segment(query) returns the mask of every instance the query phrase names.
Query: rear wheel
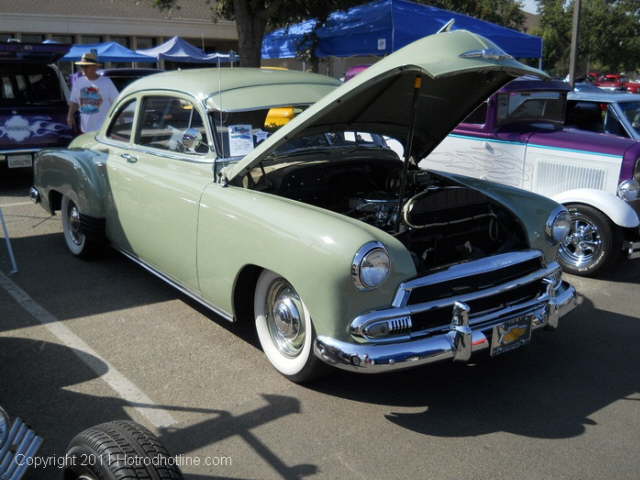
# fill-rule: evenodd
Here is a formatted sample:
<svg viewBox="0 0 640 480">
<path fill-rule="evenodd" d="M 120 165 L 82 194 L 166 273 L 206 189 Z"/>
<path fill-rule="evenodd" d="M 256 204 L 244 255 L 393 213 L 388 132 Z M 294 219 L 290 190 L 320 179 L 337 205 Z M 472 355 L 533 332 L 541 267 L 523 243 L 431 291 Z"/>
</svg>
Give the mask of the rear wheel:
<svg viewBox="0 0 640 480">
<path fill-rule="evenodd" d="M 567 207 L 571 215 L 572 224 L 570 233 L 560 246 L 558 257 L 565 271 L 576 275 L 591 276 L 611 266 L 619 257 L 622 245 L 620 233 L 603 213 L 591 207 L 584 205 L 568 205 Z"/>
<path fill-rule="evenodd" d="M 292 381 L 299 383 L 307 382 L 316 378 L 327 371 L 328 367 L 313 354 L 313 344 L 315 340 L 315 334 L 308 309 L 292 285 L 282 277 L 273 272 L 266 270 L 259 275 L 254 296 L 254 308 L 256 329 L 260 343 L 265 354 L 273 366 L 283 375 Z"/>
<path fill-rule="evenodd" d="M 100 253 L 104 246 L 104 238 L 93 235 L 88 235 L 82 231 L 80 216 L 81 213 L 78 207 L 67 195 L 62 197 L 61 206 L 61 212 L 64 237 L 68 250 L 75 256 L 86 259 L 95 257 Z"/>
</svg>

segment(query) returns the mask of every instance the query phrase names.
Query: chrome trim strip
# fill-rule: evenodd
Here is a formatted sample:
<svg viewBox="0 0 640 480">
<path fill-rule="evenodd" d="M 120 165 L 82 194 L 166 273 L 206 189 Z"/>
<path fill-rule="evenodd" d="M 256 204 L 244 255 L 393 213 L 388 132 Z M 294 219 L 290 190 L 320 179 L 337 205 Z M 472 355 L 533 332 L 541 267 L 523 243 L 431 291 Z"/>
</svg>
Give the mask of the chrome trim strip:
<svg viewBox="0 0 640 480">
<path fill-rule="evenodd" d="M 545 278 L 555 274 L 560 270 L 560 267 L 555 261 L 547 267 L 520 278 L 502 284 L 494 287 L 469 293 L 445 298 L 423 303 L 407 306 L 390 308 L 366 313 L 355 318 L 351 324 L 350 330 L 353 335 L 359 336 L 363 336 L 364 330 L 370 323 L 402 316 L 410 316 L 417 313 L 449 307 L 453 307 L 456 302 L 466 303 L 475 300 L 491 296 L 500 294 L 505 292 Z M 475 318 L 470 323 L 475 324 Z"/>
<path fill-rule="evenodd" d="M 479 259 L 451 266 L 445 270 L 409 281 L 401 283 L 392 304 L 395 307 L 403 307 L 407 304 L 410 294 L 413 289 L 434 284 L 443 283 L 463 278 L 495 271 L 534 259 L 542 259 L 542 253 L 538 250 L 525 250 L 527 251 L 505 253 Z"/>
<path fill-rule="evenodd" d="M 195 293 L 184 287 L 168 276 L 162 273 L 144 261 L 122 249 L 115 248 L 121 253 L 129 259 L 142 267 L 149 272 L 178 290 L 182 293 L 204 306 L 223 318 L 228 321 L 234 322 L 234 319 L 232 315 L 208 302 Z"/>
<path fill-rule="evenodd" d="M 40 148 L 36 148 L 34 149 L 25 149 L 5 150 L 1 150 L 0 148 L 0 154 L 7 155 L 14 154 L 35 153 L 39 152 L 40 151 L 44 149 Z M 52 147 L 48 147 L 46 148 L 50 148 Z"/>
<path fill-rule="evenodd" d="M 623 249 L 628 259 L 636 259 L 640 258 L 640 242 L 632 242 L 630 241 L 623 244 Z"/>
<path fill-rule="evenodd" d="M 500 319 L 493 325 L 488 325 L 467 331 L 464 327 L 465 320 L 463 315 L 459 320 L 463 328 L 460 332 L 451 326 L 447 333 L 408 341 L 383 344 L 362 344 L 347 342 L 324 336 L 319 336 L 314 343 L 314 354 L 323 361 L 335 367 L 358 373 L 379 373 L 410 368 L 444 360 L 464 359 L 468 353 L 470 339 L 470 351 L 473 353 L 490 348 L 490 340 L 482 331 L 504 323 L 509 317 Z M 558 318 L 567 314 L 577 307 L 579 303 L 575 288 L 563 281 L 554 292 L 554 296 L 549 299 L 548 303 L 523 314 L 533 314 L 532 331 L 547 326 L 556 327 Z"/>
</svg>

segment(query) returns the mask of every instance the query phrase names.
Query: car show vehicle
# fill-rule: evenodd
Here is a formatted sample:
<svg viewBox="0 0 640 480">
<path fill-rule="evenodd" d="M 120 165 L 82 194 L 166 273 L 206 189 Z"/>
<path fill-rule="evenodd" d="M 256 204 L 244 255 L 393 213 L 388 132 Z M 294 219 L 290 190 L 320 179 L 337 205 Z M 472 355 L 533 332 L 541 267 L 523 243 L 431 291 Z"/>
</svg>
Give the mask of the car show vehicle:
<svg viewBox="0 0 640 480">
<path fill-rule="evenodd" d="M 598 91 L 577 91 L 567 93 L 567 124 L 582 130 L 608 134 L 640 141 L 640 95 Z"/>
<path fill-rule="evenodd" d="M 594 133 L 565 126 L 566 97 L 569 87 L 565 82 L 521 79 L 507 85 L 463 121 L 420 165 L 424 167 L 469 175 L 529 190 L 549 197 L 566 206 L 572 216 L 571 231 L 560 246 L 558 258 L 566 272 L 581 275 L 593 275 L 616 263 L 621 255 L 628 259 L 640 258 L 640 204 L 638 200 L 640 173 L 640 143 L 624 138 Z M 575 104 L 569 107 L 567 122 L 578 128 L 585 128 L 584 110 Z M 592 109 L 601 126 L 613 124 L 613 117 L 602 114 L 599 103 Z M 569 94 L 574 98 L 582 98 L 593 94 L 587 92 Z M 614 99 L 626 95 L 608 95 Z"/>
<path fill-rule="evenodd" d="M 68 480 L 87 480 L 110 479 L 117 480 L 151 478 L 160 478 L 170 480 L 182 480 L 182 474 L 161 442 L 146 428 L 134 422 L 119 420 L 96 425 L 81 432 L 72 439 L 62 461 L 56 463 L 55 467 L 61 467 L 62 473 L 61 478 Z M 0 478 L 4 480 L 21 480 L 38 462 L 34 460 L 44 440 L 18 416 L 12 419 L 4 409 L 0 406 Z"/>
<path fill-rule="evenodd" d="M 70 46 L 59 44 L 34 44 L 13 42 L 0 44 L 0 170 L 11 169 L 31 169 L 34 153 L 45 147 L 66 146 L 73 137 L 71 129 L 67 126 L 66 121 L 68 89 L 61 74 L 52 63 L 66 53 Z"/>
<path fill-rule="evenodd" d="M 107 69 L 102 69 L 98 70 L 98 74 L 110 78 L 116 87 L 118 91 L 122 91 L 127 86 L 134 81 L 140 78 L 150 75 L 162 72 L 164 70 L 151 68 L 109 68 Z"/>
<path fill-rule="evenodd" d="M 603 90 L 618 91 L 622 91 L 626 90 L 627 78 L 620 74 L 605 74 L 600 77 L 595 83 L 596 86 Z"/>
<path fill-rule="evenodd" d="M 534 330 L 557 327 L 559 319 L 577 305 L 575 289 L 562 279 L 556 253 L 570 227 L 566 209 L 550 199 L 508 186 L 457 175 L 422 170 L 416 165 L 472 110 L 516 75 L 545 73 L 519 63 L 485 38 L 463 30 L 429 36 L 396 51 L 345 84 L 319 74 L 255 69 L 203 69 L 162 73 L 141 79 L 122 91 L 101 130 L 75 138 L 69 149 L 41 152 L 36 161 L 32 198 L 52 214 L 60 210 L 66 246 L 74 256 L 90 257 L 107 242 L 133 261 L 229 321 L 253 322 L 264 353 L 275 369 L 294 382 L 310 381 L 329 365 L 354 372 L 375 373 L 408 368 L 443 360 L 468 361 L 476 351 L 498 355 L 528 343 Z M 300 112 L 284 125 L 264 125 L 273 108 L 296 107 Z M 387 137 L 404 144 L 403 159 L 387 146 Z"/>
</svg>

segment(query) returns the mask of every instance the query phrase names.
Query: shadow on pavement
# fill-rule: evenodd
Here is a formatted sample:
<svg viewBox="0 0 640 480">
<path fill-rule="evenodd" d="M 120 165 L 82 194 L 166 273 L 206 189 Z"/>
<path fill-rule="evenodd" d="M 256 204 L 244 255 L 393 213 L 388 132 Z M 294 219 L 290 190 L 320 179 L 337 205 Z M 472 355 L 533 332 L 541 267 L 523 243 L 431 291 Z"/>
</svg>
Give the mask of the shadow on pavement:
<svg viewBox="0 0 640 480">
<path fill-rule="evenodd" d="M 33 175 L 31 171 L 23 171 L 3 169 L 4 170 L 0 170 L 0 197 L 23 197 L 28 196 L 29 189 L 33 183 Z M 25 202 L 29 198 L 24 198 Z"/>
<path fill-rule="evenodd" d="M 41 457 L 61 457 L 72 437 L 90 426 L 113 420 L 130 418 L 124 408 L 132 405 L 114 395 L 106 384 L 100 386 L 110 394 L 92 395 L 82 393 L 84 383 L 108 373 L 108 366 L 99 359 L 77 350 L 53 343 L 22 338 L 0 337 L 0 403 L 12 416 L 19 416 L 34 428 L 45 440 L 38 454 Z M 267 463 L 284 478 L 301 478 L 316 473 L 319 468 L 308 464 L 288 466 L 264 443 L 250 430 L 264 424 L 301 411 L 299 401 L 292 397 L 277 395 L 263 395 L 266 405 L 253 411 L 236 416 L 227 411 L 211 409 L 191 409 L 174 406 L 153 405 L 153 408 L 211 414 L 212 418 L 184 428 L 166 428 L 159 431 L 159 437 L 173 455 L 183 454 L 212 445 L 231 436 L 239 436 Z M 26 478 L 33 480 L 48 480 L 61 477 L 61 469 L 52 466 L 30 471 Z M 189 480 L 229 478 L 209 475 L 185 475 Z M 90 363 L 94 368 L 89 368 L 85 362 Z M 144 408 L 148 406 L 135 405 Z"/>
<path fill-rule="evenodd" d="M 529 346 L 492 359 L 483 356 L 473 365 L 440 364 L 378 377 L 353 375 L 345 373 L 331 377 L 312 387 L 321 392 L 358 401 L 389 405 L 391 413 L 385 416 L 389 421 L 401 427 L 421 434 L 446 437 L 461 437 L 503 432 L 538 438 L 567 438 L 581 435 L 587 426 L 596 424 L 589 417 L 597 411 L 640 391 L 640 375 L 636 367 L 640 362 L 640 352 L 635 341 L 640 335 L 640 319 L 597 309 L 586 299 L 581 307 L 563 320 L 556 332 L 536 332 Z M 417 413 L 394 412 L 393 407 L 419 409 Z"/>
</svg>

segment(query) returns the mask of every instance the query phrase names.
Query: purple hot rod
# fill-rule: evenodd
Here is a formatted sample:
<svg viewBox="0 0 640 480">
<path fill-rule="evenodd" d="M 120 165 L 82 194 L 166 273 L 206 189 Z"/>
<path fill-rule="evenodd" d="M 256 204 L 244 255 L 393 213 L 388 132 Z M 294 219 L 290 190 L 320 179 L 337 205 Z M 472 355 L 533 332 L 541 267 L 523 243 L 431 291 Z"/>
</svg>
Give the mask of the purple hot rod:
<svg viewBox="0 0 640 480">
<path fill-rule="evenodd" d="M 640 141 L 580 130 L 565 123 L 568 86 L 564 82 L 520 79 L 508 84 L 470 115 L 420 164 L 422 168 L 438 169 L 477 177 L 530 190 L 550 197 L 568 207 L 573 219 L 571 232 L 559 249 L 559 260 L 567 272 L 582 275 L 594 275 L 621 258 L 640 258 L 640 199 Z"/>
<path fill-rule="evenodd" d="M 47 147 L 66 146 L 73 137 L 73 133 L 66 123 L 68 89 L 58 70 L 50 64 L 68 52 L 69 45 L 50 44 L 0 43 L 0 170 L 32 168 L 33 153 Z"/>
</svg>

